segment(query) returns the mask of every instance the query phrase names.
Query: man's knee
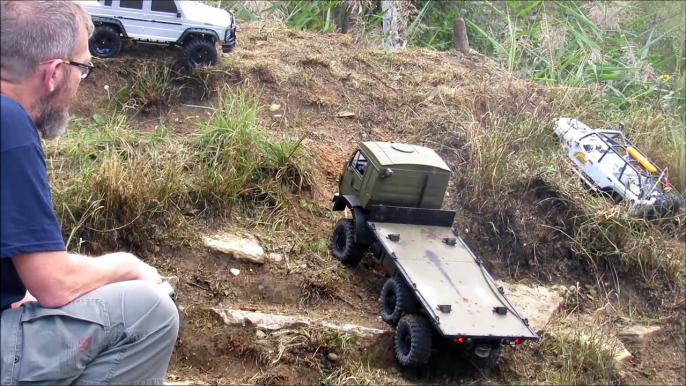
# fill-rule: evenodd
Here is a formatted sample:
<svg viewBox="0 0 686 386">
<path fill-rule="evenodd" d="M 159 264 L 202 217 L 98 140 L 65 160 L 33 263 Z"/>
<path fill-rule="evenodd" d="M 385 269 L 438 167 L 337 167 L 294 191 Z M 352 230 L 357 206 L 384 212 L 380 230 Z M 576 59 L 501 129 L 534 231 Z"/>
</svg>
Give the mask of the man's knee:
<svg viewBox="0 0 686 386">
<path fill-rule="evenodd" d="M 119 327 L 128 335 L 134 335 L 138 339 L 143 339 L 154 333 L 164 333 L 171 341 L 175 341 L 178 333 L 179 321 L 178 311 L 174 302 L 159 286 L 145 281 L 127 281 L 107 285 L 89 295 L 105 298 L 112 327 Z"/>
</svg>

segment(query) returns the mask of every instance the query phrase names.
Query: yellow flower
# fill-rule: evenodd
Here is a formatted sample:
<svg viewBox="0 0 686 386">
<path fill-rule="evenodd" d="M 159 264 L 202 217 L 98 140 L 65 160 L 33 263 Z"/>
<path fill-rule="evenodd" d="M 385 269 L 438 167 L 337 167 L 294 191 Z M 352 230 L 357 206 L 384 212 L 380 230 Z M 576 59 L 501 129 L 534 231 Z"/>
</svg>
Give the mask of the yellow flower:
<svg viewBox="0 0 686 386">
<path fill-rule="evenodd" d="M 660 75 L 662 76 L 660 77 L 662 81 L 666 81 L 666 80 L 670 79 L 670 75 L 666 74 L 662 74 L 664 75 Z"/>
</svg>

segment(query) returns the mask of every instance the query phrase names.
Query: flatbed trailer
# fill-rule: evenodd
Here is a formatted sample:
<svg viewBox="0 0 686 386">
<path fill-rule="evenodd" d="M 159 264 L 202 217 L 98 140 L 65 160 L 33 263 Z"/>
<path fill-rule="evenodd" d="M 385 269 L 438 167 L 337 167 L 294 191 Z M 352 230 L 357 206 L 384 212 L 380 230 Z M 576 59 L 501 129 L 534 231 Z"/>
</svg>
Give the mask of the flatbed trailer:
<svg viewBox="0 0 686 386">
<path fill-rule="evenodd" d="M 431 225 L 413 224 L 411 219 L 417 218 L 418 210 L 388 207 L 374 207 L 367 224 L 383 248 L 377 257 L 390 276 L 401 276 L 412 290 L 437 330 L 443 337 L 470 339 L 498 340 L 506 344 L 514 344 L 529 340 L 537 340 L 538 336 L 530 327 L 527 319 L 521 316 L 483 265 L 483 261 L 474 255 L 463 240 L 451 226 L 454 212 L 421 210 L 433 219 L 444 217 L 451 224 Z M 395 220 L 389 221 L 380 216 L 381 212 L 396 212 Z"/>
</svg>

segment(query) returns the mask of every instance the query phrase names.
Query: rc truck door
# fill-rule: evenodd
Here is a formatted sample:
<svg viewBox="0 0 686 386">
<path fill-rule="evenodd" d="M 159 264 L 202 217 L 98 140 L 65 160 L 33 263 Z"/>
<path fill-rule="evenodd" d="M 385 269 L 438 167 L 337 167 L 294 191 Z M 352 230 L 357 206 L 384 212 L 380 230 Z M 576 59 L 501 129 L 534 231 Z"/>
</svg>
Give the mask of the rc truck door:
<svg viewBox="0 0 686 386">
<path fill-rule="evenodd" d="M 161 38 L 173 40 L 178 39 L 181 33 L 180 28 L 182 24 L 178 15 L 181 13 L 181 9 L 177 8 L 176 1 L 168 0 L 152 0 L 149 5 L 149 9 L 145 9 L 147 13 L 146 18 L 151 19 L 153 22 L 147 26 L 147 32 L 150 38 L 157 39 Z"/>
<path fill-rule="evenodd" d="M 119 1 L 113 1 L 112 5 L 115 15 L 114 17 L 120 21 L 124 27 L 129 37 L 138 38 L 145 36 L 145 26 L 148 22 L 140 17 L 144 5 L 142 0 L 121 0 Z"/>
<path fill-rule="evenodd" d="M 353 156 L 350 161 L 348 165 L 348 175 L 350 179 L 349 183 L 357 193 L 360 190 L 365 172 L 367 167 L 368 161 L 362 152 L 358 149 Z"/>
</svg>

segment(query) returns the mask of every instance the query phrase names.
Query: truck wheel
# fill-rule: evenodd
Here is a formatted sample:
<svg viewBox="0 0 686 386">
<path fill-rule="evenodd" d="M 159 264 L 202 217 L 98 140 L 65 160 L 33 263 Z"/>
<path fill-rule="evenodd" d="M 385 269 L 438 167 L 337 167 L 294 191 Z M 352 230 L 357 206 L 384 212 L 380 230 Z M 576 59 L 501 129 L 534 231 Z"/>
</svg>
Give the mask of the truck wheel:
<svg viewBox="0 0 686 386">
<path fill-rule="evenodd" d="M 354 221 L 351 219 L 341 219 L 334 228 L 331 239 L 331 244 L 332 252 L 335 258 L 345 264 L 355 266 L 362 260 L 364 249 L 362 245 L 355 243 L 354 238 L 355 232 Z"/>
<path fill-rule="evenodd" d="M 93 56 L 101 58 L 111 58 L 118 54 L 122 45 L 122 41 L 119 32 L 112 27 L 107 25 L 100 25 L 95 28 L 91 38 L 89 41 L 89 50 Z"/>
<path fill-rule="evenodd" d="M 499 342 L 491 347 L 490 351 L 487 356 L 481 356 L 477 354 L 477 349 L 479 346 L 475 345 L 468 349 L 463 352 L 468 361 L 472 363 L 475 366 L 480 369 L 488 369 L 494 367 L 498 365 L 503 355 L 503 347 Z"/>
<path fill-rule="evenodd" d="M 380 303 L 380 313 L 384 322 L 394 327 L 404 314 L 413 314 L 418 312 L 418 303 L 413 292 L 401 277 L 395 276 L 387 280 L 383 287 L 379 301 Z"/>
<path fill-rule="evenodd" d="M 217 51 L 215 46 L 211 41 L 200 39 L 193 39 L 184 44 L 183 64 L 188 68 L 194 68 L 208 66 L 214 66 L 217 61 Z"/>
<path fill-rule="evenodd" d="M 402 317 L 399 321 L 395 331 L 395 337 L 394 341 L 395 345 L 396 356 L 401 365 L 406 366 L 419 366 L 427 363 L 431 354 L 432 334 L 430 322 L 424 317 L 419 315 L 411 314 Z"/>
</svg>

